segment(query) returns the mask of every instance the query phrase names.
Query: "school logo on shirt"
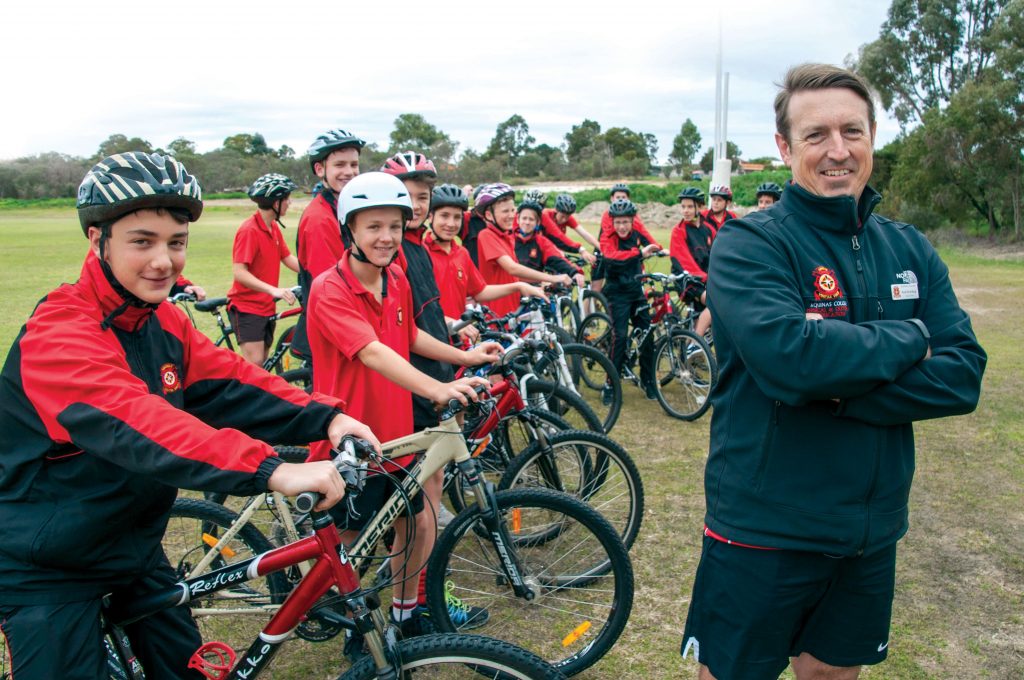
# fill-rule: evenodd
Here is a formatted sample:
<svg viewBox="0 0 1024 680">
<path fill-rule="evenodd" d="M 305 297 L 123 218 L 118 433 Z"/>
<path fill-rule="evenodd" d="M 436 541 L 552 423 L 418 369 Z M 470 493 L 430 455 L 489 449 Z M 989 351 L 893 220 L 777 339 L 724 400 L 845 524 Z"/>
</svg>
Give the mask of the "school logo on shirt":
<svg viewBox="0 0 1024 680">
<path fill-rule="evenodd" d="M 396 322 L 399 327 L 403 324 L 403 311 L 402 307 L 398 307 L 396 313 Z"/>
<path fill-rule="evenodd" d="M 177 391 L 181 389 L 181 385 L 178 373 L 177 368 L 173 363 L 165 363 L 160 368 L 162 389 L 164 394 L 169 394 Z"/>
<path fill-rule="evenodd" d="M 838 280 L 833 270 L 823 266 L 818 266 L 813 270 L 812 275 L 814 283 L 814 296 L 815 300 L 831 300 L 839 298 L 843 296 Z"/>
<path fill-rule="evenodd" d="M 456 268 L 456 278 L 460 280 L 464 279 L 463 278 L 463 270 L 460 268 Z"/>
</svg>

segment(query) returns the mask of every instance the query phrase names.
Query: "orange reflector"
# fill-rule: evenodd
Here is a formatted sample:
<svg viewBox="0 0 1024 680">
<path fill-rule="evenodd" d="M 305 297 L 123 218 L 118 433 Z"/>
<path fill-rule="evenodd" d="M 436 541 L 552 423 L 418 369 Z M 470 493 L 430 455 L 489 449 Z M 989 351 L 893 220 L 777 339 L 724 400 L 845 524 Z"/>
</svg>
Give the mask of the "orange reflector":
<svg viewBox="0 0 1024 680">
<path fill-rule="evenodd" d="M 590 621 L 585 621 L 585 622 L 576 627 L 573 631 L 562 640 L 563 647 L 567 647 L 575 642 L 588 631 L 591 626 Z"/>
<path fill-rule="evenodd" d="M 201 538 L 206 544 L 212 548 L 215 548 L 218 542 L 218 539 L 210 534 L 204 533 Z M 235 553 L 232 549 L 225 545 L 220 548 L 220 552 L 226 557 L 231 558 L 235 556 Z"/>
<path fill-rule="evenodd" d="M 522 510 L 519 508 L 514 508 L 512 511 L 512 530 L 514 534 L 519 534 L 521 530 L 521 516 Z"/>
<path fill-rule="evenodd" d="M 491 436 L 489 435 L 480 441 L 480 442 L 475 448 L 472 453 L 472 457 L 476 457 L 483 453 L 489 444 L 491 440 Z"/>
</svg>

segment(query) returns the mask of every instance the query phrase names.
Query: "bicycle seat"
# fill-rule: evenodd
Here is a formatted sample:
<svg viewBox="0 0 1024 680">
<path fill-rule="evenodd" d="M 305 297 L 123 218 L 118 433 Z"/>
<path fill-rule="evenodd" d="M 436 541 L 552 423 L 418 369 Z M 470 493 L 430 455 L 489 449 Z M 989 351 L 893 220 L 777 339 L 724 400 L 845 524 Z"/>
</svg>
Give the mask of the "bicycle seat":
<svg viewBox="0 0 1024 680">
<path fill-rule="evenodd" d="M 194 305 L 195 309 L 202 312 L 211 312 L 222 306 L 226 305 L 228 302 L 228 298 L 224 297 L 220 297 L 218 298 L 210 298 L 203 301 L 197 302 Z"/>
</svg>

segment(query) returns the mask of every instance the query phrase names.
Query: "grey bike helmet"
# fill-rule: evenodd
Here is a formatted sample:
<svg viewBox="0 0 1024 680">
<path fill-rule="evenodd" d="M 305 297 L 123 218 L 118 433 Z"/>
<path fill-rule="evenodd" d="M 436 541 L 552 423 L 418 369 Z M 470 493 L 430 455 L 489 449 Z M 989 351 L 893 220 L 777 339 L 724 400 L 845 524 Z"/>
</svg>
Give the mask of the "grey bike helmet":
<svg viewBox="0 0 1024 680">
<path fill-rule="evenodd" d="M 523 198 L 523 202 L 535 202 L 542 206 L 546 206 L 547 202 L 547 195 L 538 189 L 530 189 L 525 192 Z"/>
<path fill-rule="evenodd" d="M 632 195 L 630 189 L 625 183 L 616 183 L 610 188 L 609 196 L 613 196 L 617 192 L 624 192 L 628 196 Z"/>
<path fill-rule="evenodd" d="M 611 217 L 634 217 L 637 213 L 637 207 L 633 202 L 627 199 L 619 199 L 613 202 L 612 202 L 609 208 L 609 213 Z"/>
<path fill-rule="evenodd" d="M 311 167 L 315 169 L 315 163 L 320 162 L 327 158 L 333 151 L 344 148 L 351 147 L 361 151 L 367 142 L 345 130 L 339 129 L 334 129 L 323 133 L 316 138 L 307 151 Z"/>
<path fill-rule="evenodd" d="M 702 190 L 697 187 L 686 187 L 680 191 L 677 197 L 677 200 L 690 199 L 694 201 L 695 203 L 700 204 L 704 202 L 704 194 Z"/>
<path fill-rule="evenodd" d="M 443 207 L 456 207 L 463 211 L 468 209 L 468 198 L 464 193 L 461 188 L 453 184 L 443 184 L 434 188 L 432 192 L 430 206 L 431 211 Z"/>
<path fill-rule="evenodd" d="M 765 182 L 760 184 L 759 184 L 756 190 L 756 197 L 760 197 L 762 195 L 771 195 L 777 202 L 781 197 L 783 189 L 776 182 Z"/>
<path fill-rule="evenodd" d="M 577 210 L 577 204 L 574 198 L 568 194 L 563 193 L 556 196 L 554 207 L 556 211 L 571 215 Z"/>
</svg>

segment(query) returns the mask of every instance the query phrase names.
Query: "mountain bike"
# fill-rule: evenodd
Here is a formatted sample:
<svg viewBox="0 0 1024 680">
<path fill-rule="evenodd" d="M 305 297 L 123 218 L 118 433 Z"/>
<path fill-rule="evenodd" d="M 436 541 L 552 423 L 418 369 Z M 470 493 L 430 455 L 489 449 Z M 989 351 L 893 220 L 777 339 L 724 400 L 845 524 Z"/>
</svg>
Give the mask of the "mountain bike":
<svg viewBox="0 0 1024 680">
<path fill-rule="evenodd" d="M 383 459 L 363 447 L 362 454 L 381 468 L 384 459 L 417 454 L 403 478 L 394 480 L 396 489 L 346 552 L 356 572 L 365 570 L 371 561 L 391 558 L 374 556 L 377 545 L 424 482 L 450 462 L 455 464 L 471 490 L 473 503 L 460 512 L 439 538 L 427 566 L 426 585 L 430 622 L 440 632 L 456 632 L 460 625 L 452 620 L 447 604 L 450 594 L 489 611 L 489 619 L 477 632 L 513 642 L 539 655 L 570 676 L 596 663 L 618 639 L 631 612 L 633 592 L 632 565 L 618 532 L 598 512 L 573 496 L 542 488 L 526 488 L 496 492 L 481 473 L 477 459 L 471 456 L 455 415 L 462 405 L 450 402 L 439 426 L 385 443 Z M 344 625 L 332 624 L 329 597 L 310 612 L 322 635 L 336 634 Z M 211 545 L 200 536 L 192 537 L 197 553 L 217 552 L 215 559 L 224 561 L 229 569 L 241 555 L 225 555 L 220 540 Z M 293 504 L 298 512 L 307 512 L 316 501 L 300 495 Z M 274 590 L 271 584 L 264 595 L 273 607 Z M 347 502 L 359 491 L 350 490 Z M 462 626 L 478 624 L 463 620 Z"/>
<path fill-rule="evenodd" d="M 647 295 L 653 312 L 651 325 L 646 329 L 632 328 L 626 338 L 627 350 L 621 376 L 640 387 L 640 379 L 633 369 L 639 359 L 639 347 L 653 334 L 655 362 L 655 383 L 657 398 L 663 409 L 672 417 L 684 420 L 694 420 L 702 416 L 710 406 L 710 392 L 717 381 L 718 369 L 714 356 L 704 339 L 683 327 L 681 320 L 673 313 L 668 291 L 682 277 L 655 273 L 638 275 L 638 279 L 653 284 L 654 289 Z M 602 314 L 592 314 L 581 323 L 579 341 L 601 349 L 607 356 L 611 354 L 614 331 L 610 318 Z"/>
<path fill-rule="evenodd" d="M 262 365 L 265 370 L 279 374 L 287 381 L 305 389 L 311 388 L 312 374 L 308 361 L 290 352 L 295 329 L 294 324 L 279 333 L 273 349 Z M 169 298 L 170 302 L 180 306 L 186 313 L 195 327 L 196 322 L 192 311 L 187 303 L 191 303 L 196 311 L 210 313 L 221 335 L 214 340 L 214 344 L 235 351 L 233 339 L 234 330 L 225 312 L 229 301 L 227 297 L 211 298 L 198 302 L 193 294 L 179 293 Z M 298 316 L 302 313 L 302 307 L 292 307 L 275 314 L 272 318 L 274 322 Z M 297 296 L 301 294 L 301 287 L 297 286 L 290 290 Z"/>
<path fill-rule="evenodd" d="M 241 679 L 257 677 L 269 664 L 309 610 L 321 605 L 326 595 L 333 602 L 333 621 L 339 627 L 360 632 L 365 638 L 369 655 L 340 677 L 345 679 L 404 678 L 413 673 L 427 677 L 450 678 L 465 677 L 558 678 L 565 677 L 535 656 L 506 642 L 466 635 L 433 635 L 400 641 L 400 634 L 380 610 L 380 600 L 376 593 L 362 589 L 354 565 L 328 513 L 311 510 L 319 498 L 313 493 L 302 494 L 309 506 L 313 534 L 294 542 L 181 581 L 174 585 L 132 600 L 107 599 L 104 603 L 103 622 L 110 675 L 119 680 L 145 678 L 123 627 L 158 611 L 187 604 L 209 593 L 240 588 L 253 578 L 263 578 L 310 560 L 313 565 L 241 656 L 224 642 L 208 641 L 193 654 L 188 666 L 211 678 Z M 350 491 L 357 492 L 359 480 L 353 473 L 352 456 L 340 456 L 336 461 Z"/>
</svg>

